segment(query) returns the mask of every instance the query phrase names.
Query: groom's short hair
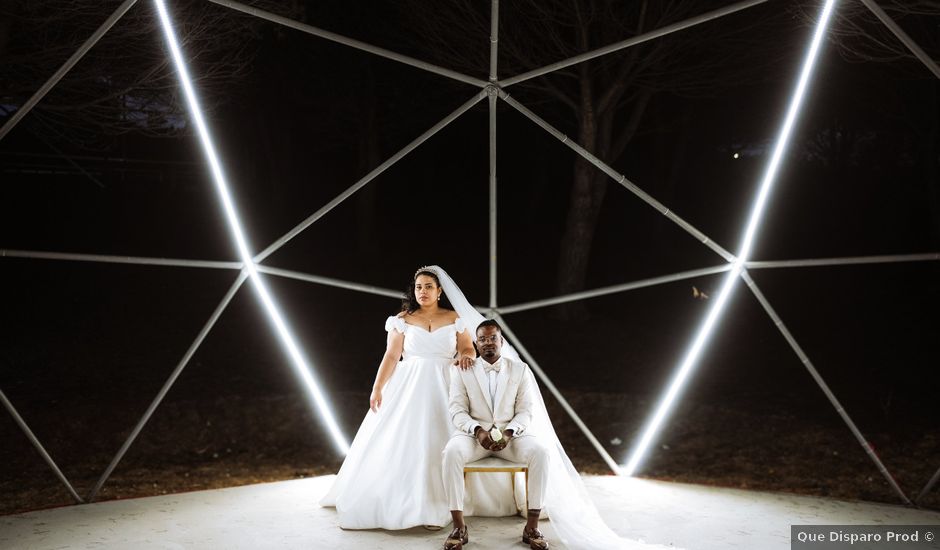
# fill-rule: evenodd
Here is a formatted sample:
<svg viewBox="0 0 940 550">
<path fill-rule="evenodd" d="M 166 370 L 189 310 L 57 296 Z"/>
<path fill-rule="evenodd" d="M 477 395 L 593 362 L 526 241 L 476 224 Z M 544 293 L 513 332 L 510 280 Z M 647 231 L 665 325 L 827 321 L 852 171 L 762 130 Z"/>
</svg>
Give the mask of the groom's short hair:
<svg viewBox="0 0 940 550">
<path fill-rule="evenodd" d="M 501 327 L 495 320 L 491 319 L 486 319 L 477 326 L 476 329 L 475 334 L 478 333 L 481 328 L 493 326 L 501 333 L 502 332 Z"/>
</svg>

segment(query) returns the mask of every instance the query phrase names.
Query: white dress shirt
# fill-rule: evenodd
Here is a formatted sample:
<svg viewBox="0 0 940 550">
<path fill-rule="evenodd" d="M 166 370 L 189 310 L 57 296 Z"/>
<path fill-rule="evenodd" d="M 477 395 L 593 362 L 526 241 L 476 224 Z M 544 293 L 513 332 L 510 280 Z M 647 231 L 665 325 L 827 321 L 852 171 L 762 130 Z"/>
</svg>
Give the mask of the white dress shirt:
<svg viewBox="0 0 940 550">
<path fill-rule="evenodd" d="M 489 386 L 488 391 L 489 391 L 491 408 L 495 409 L 496 405 L 496 398 L 499 374 L 499 370 L 503 369 L 503 361 L 501 357 L 492 365 L 493 369 L 487 370 L 487 374 Z M 484 366 L 484 370 L 488 367 Z"/>
</svg>

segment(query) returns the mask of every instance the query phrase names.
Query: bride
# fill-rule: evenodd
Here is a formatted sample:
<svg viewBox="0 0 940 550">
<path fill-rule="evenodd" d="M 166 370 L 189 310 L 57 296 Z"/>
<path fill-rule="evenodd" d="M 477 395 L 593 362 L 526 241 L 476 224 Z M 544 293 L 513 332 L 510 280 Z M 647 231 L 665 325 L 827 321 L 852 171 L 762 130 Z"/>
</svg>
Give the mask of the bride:
<svg viewBox="0 0 940 550">
<path fill-rule="evenodd" d="M 444 493 L 441 472 L 441 453 L 453 429 L 448 413 L 447 397 L 451 372 L 455 363 L 464 369 L 472 366 L 475 356 L 470 330 L 456 312 L 441 305 L 443 291 L 436 270 L 423 267 L 415 273 L 412 286 L 403 299 L 402 312 L 386 320 L 387 348 L 378 370 L 370 399 L 370 409 L 362 423 L 332 488 L 320 505 L 336 507 L 341 527 L 348 529 L 403 529 L 421 525 L 445 526 L 450 522 L 450 513 Z"/>
<path fill-rule="evenodd" d="M 336 507 L 342 529 L 404 529 L 416 526 L 445 526 L 451 522 L 449 507 L 444 494 L 441 467 L 443 449 L 454 430 L 448 410 L 448 388 L 454 365 L 469 369 L 476 356 L 472 343 L 476 328 L 484 319 L 442 268 L 427 265 L 416 272 L 399 314 L 386 319 L 387 349 L 381 362 L 370 399 L 370 408 L 357 433 L 333 486 L 319 504 Z M 537 385 L 530 372 L 530 381 L 536 398 L 535 411 L 528 431 L 544 439 L 552 450 L 544 514 L 550 518 L 557 538 L 569 549 L 619 548 L 643 550 L 666 548 L 621 538 L 603 522 L 555 433 Z M 497 476 L 468 477 L 467 515 L 486 516 L 513 515 L 516 511 L 516 502 L 526 502 L 509 492 L 506 482 L 495 484 Z M 513 347 L 504 341 L 502 355 L 520 359 Z M 452 303 L 454 311 L 441 306 L 443 296 Z"/>
</svg>

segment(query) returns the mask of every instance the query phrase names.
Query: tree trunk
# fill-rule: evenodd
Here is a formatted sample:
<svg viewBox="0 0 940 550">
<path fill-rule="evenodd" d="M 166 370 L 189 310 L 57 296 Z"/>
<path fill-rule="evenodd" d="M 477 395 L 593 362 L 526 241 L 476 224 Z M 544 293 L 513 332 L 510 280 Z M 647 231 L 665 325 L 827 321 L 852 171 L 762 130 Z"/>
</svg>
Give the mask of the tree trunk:
<svg viewBox="0 0 940 550">
<path fill-rule="evenodd" d="M 259 154 L 247 140 L 243 146 L 250 149 L 239 159 L 250 162 L 249 167 L 243 173 L 250 173 L 254 176 L 249 181 L 254 185 L 249 185 L 245 193 L 243 209 L 248 209 L 247 205 L 254 200 L 248 193 L 263 193 L 274 211 L 285 211 L 287 202 L 285 190 L 288 174 L 286 168 L 290 163 L 284 154 L 291 149 L 284 141 L 285 132 L 272 131 L 270 121 L 273 117 L 276 121 L 281 115 L 273 105 L 269 110 L 257 109 L 253 111 L 253 120 L 257 135 L 260 139 L 256 140 L 256 147 L 262 148 L 263 153 Z M 257 246 L 266 246 L 261 243 L 253 243 Z"/>
<path fill-rule="evenodd" d="M 932 121 L 926 130 L 926 134 L 921 141 L 923 167 L 920 172 L 923 176 L 926 188 L 928 235 L 928 251 L 935 251 L 940 250 L 940 122 L 938 122 L 938 100 L 940 100 L 940 85 L 935 79 L 928 92 L 924 120 Z M 940 262 L 928 262 L 931 266 L 931 283 L 927 290 L 936 296 L 940 291 Z"/>
<path fill-rule="evenodd" d="M 566 220 L 566 228 L 561 240 L 557 286 L 558 294 L 565 295 L 584 290 L 588 271 L 591 249 L 598 219 L 608 186 L 608 175 L 579 155 L 574 164 L 573 183 Z M 649 90 L 641 92 L 634 102 L 628 119 L 613 144 L 613 116 L 607 113 L 596 113 L 590 92 L 592 85 L 589 76 L 582 74 L 582 96 L 579 123 L 579 144 L 605 163 L 612 163 L 622 152 L 635 134 L 652 94 Z M 589 312 L 583 302 L 572 302 L 556 308 L 556 315 L 560 320 L 583 321 L 589 317 Z"/>
<path fill-rule="evenodd" d="M 575 161 L 573 173 L 573 183 L 571 191 L 565 231 L 561 240 L 557 287 L 558 293 L 562 295 L 584 290 L 594 232 L 606 189 L 605 174 L 583 157 L 578 156 Z M 581 100 L 577 143 L 600 159 L 609 147 L 609 135 L 603 144 L 599 143 L 600 126 L 595 109 L 591 76 L 583 69 L 581 76 Z M 556 309 L 561 320 L 582 321 L 588 318 L 588 311 L 583 302 L 572 302 Z"/>
<path fill-rule="evenodd" d="M 928 190 L 928 206 L 930 229 L 930 242 L 933 250 L 940 249 L 940 179 L 938 175 L 940 171 L 940 125 L 938 121 L 938 99 L 940 99 L 940 86 L 935 79 L 931 86 L 931 91 L 928 95 L 927 110 L 925 119 L 933 121 L 929 127 L 927 139 L 922 142 L 927 150 L 925 152 L 925 161 L 923 173 Z"/>
<path fill-rule="evenodd" d="M 663 179 L 653 183 L 655 192 L 653 197 L 671 209 L 675 209 L 678 202 L 677 192 L 682 183 L 680 179 L 684 174 L 683 170 L 688 164 L 688 141 L 684 136 L 676 141 L 667 141 L 667 135 L 661 132 L 656 138 L 658 153 L 662 163 L 669 166 Z M 673 222 L 664 216 L 658 216 L 653 232 L 655 241 L 661 241 L 673 226 Z M 685 131 L 691 125 L 692 113 L 688 105 L 683 104 L 677 108 L 680 110 L 680 127 Z M 666 250 L 656 246 L 654 253 L 658 255 Z"/>
<path fill-rule="evenodd" d="M 599 214 L 607 187 L 606 176 L 585 159 L 580 158 L 575 161 L 574 179 L 567 218 L 566 229 L 561 241 L 560 261 L 558 279 L 558 292 L 563 295 L 584 290 L 590 256 L 590 251 Z"/>
</svg>

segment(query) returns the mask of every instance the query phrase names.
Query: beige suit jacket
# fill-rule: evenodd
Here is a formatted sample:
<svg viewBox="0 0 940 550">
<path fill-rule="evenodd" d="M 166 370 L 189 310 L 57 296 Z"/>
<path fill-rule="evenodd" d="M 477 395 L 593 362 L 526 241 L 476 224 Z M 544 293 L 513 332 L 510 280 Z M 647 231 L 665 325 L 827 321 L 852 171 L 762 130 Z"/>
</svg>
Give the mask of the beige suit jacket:
<svg viewBox="0 0 940 550">
<path fill-rule="evenodd" d="M 451 379 L 449 394 L 449 409 L 452 420 L 459 433 L 472 435 L 476 424 L 488 430 L 495 425 L 502 429 L 514 429 L 514 435 L 522 435 L 531 423 L 533 404 L 532 384 L 534 380 L 527 364 L 506 357 L 502 357 L 503 365 L 498 377 L 495 405 L 491 402 L 488 379 L 483 366 L 486 361 L 478 357 L 472 368 L 465 370 L 458 369 Z"/>
</svg>

